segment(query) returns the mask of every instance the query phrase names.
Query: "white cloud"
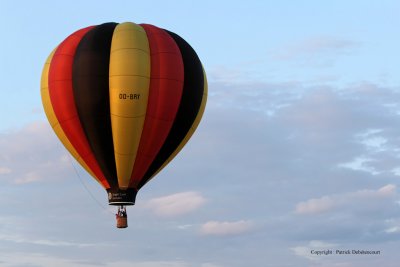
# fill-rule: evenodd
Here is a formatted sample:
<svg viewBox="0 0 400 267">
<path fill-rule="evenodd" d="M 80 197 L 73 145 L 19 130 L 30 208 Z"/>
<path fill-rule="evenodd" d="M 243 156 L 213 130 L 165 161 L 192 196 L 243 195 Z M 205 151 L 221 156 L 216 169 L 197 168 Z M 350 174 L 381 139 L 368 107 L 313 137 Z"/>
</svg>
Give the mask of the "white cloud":
<svg viewBox="0 0 400 267">
<path fill-rule="evenodd" d="M 395 226 L 393 227 L 388 228 L 384 231 L 387 233 L 400 233 L 400 228 L 399 226 Z"/>
<path fill-rule="evenodd" d="M 0 239 L 1 241 L 5 241 L 17 243 L 40 245 L 56 247 L 60 247 L 71 246 L 75 247 L 104 246 L 110 246 L 110 244 L 92 243 L 82 243 L 66 241 L 57 240 L 43 239 L 32 239 L 18 235 L 4 234 L 0 234 Z"/>
<path fill-rule="evenodd" d="M 5 163 L 7 167 L 0 167 L 0 174 L 9 174 L 7 181 L 18 185 L 37 182 L 54 180 L 65 176 L 65 174 L 72 172 L 72 167 L 70 163 L 65 161 L 65 157 L 68 152 L 64 149 L 47 123 L 41 122 L 34 122 L 20 129 L 4 133 L 0 133 L 0 160 Z"/>
<path fill-rule="evenodd" d="M 212 263 L 204 263 L 200 265 L 202 266 L 200 267 L 222 267 L 222 265 L 220 265 Z"/>
<path fill-rule="evenodd" d="M 388 234 L 399 234 L 400 232 L 400 218 L 392 218 L 385 221 L 385 222 L 387 226 L 384 232 Z"/>
<path fill-rule="evenodd" d="M 311 251 L 321 251 L 322 254 L 324 250 L 325 251 L 330 250 L 338 246 L 338 244 L 325 242 L 323 241 L 317 240 L 313 240 L 304 246 L 300 246 L 292 247 L 291 249 L 294 253 L 295 255 L 306 258 L 313 261 L 317 260 L 321 258 L 321 255 L 318 255 L 314 253 L 311 253 Z"/>
<path fill-rule="evenodd" d="M 251 221 L 241 220 L 239 221 L 227 222 L 211 221 L 204 223 L 201 227 L 200 232 L 205 235 L 212 235 L 219 236 L 234 235 L 241 234 L 249 231 L 253 229 L 253 224 Z"/>
<path fill-rule="evenodd" d="M 323 196 L 323 197 L 316 199 L 310 199 L 304 202 L 301 202 L 296 205 L 296 209 L 295 212 L 299 214 L 314 214 L 324 212 L 332 209 L 336 205 L 335 200 L 331 198 L 333 197 L 327 196 Z"/>
<path fill-rule="evenodd" d="M 189 229 L 193 227 L 195 225 L 191 224 L 187 224 L 183 225 L 178 225 L 177 228 L 183 230 Z"/>
<path fill-rule="evenodd" d="M 382 197 L 389 197 L 394 195 L 395 193 L 396 195 L 396 185 L 390 184 L 387 185 L 382 187 L 375 193 L 372 192 L 373 195 L 376 195 Z M 367 189 L 366 192 L 366 194 L 372 195 L 371 194 Z"/>
<path fill-rule="evenodd" d="M 390 198 L 396 195 L 396 186 L 392 184 L 389 184 L 382 187 L 377 190 L 370 190 L 366 189 L 342 194 L 337 194 L 328 196 L 324 196 L 320 198 L 316 198 L 310 199 L 306 201 L 298 203 L 295 208 L 295 213 L 300 214 L 317 214 L 329 211 L 334 209 L 340 207 L 357 204 L 361 201 L 366 202 L 375 202 L 380 199 Z"/>
<path fill-rule="evenodd" d="M 24 174 L 22 177 L 19 178 L 15 178 L 14 181 L 15 184 L 25 184 L 39 181 L 43 179 L 44 178 L 40 176 L 40 174 L 34 171 Z"/>
<path fill-rule="evenodd" d="M 131 266 L 140 267 L 193 267 L 195 266 L 187 262 L 177 260 L 165 261 L 159 260 L 161 261 L 130 261 L 126 260 L 114 261 L 104 261 L 100 260 L 94 261 L 90 261 L 83 259 L 60 257 L 43 253 L 23 253 L 13 252 L 4 253 L 0 252 L 1 266 L 7 267 L 22 266 L 28 266 L 55 267 L 53 266 L 62 267 L 68 267 L 72 266 L 77 267 L 96 267 L 100 266 L 109 267 L 133 267 Z"/>
<path fill-rule="evenodd" d="M 371 149 L 352 139 L 367 129 L 381 129 L 380 133 L 370 134 L 368 138 L 380 136 L 386 140 L 385 145 L 375 139 L 368 144 L 380 144 L 385 147 L 395 144 L 388 134 L 398 135 L 394 128 L 389 131 L 384 125 L 396 125 L 371 115 L 388 117 L 382 105 L 373 105 L 378 98 L 365 98 L 361 92 L 352 98 L 333 88 L 305 88 L 297 84 L 238 84 L 214 90 L 197 136 L 191 140 L 189 149 L 173 163 L 175 181 L 158 178 L 152 189 L 161 190 L 178 188 L 182 177 L 193 176 L 187 183 L 199 192 L 185 192 L 168 196 L 152 192 L 162 197 L 139 204 L 160 216 L 176 216 L 193 212 L 178 222 L 168 222 L 167 231 L 150 217 L 143 218 L 132 210 L 129 228 L 123 231 L 134 231 L 137 242 L 121 237 L 121 243 L 110 249 L 113 254 L 121 249 L 125 251 L 136 251 L 117 264 L 132 266 L 201 266 L 201 259 L 196 259 L 196 255 L 209 255 L 213 248 L 205 248 L 200 253 L 182 240 L 190 238 L 194 247 L 202 247 L 207 240 L 195 235 L 196 231 L 204 236 L 224 236 L 235 235 L 253 230 L 258 218 L 268 216 L 282 218 L 280 222 L 266 225 L 260 237 L 253 235 L 239 236 L 245 245 L 232 244 L 223 255 L 215 256 L 215 265 L 220 263 L 224 266 L 244 266 L 238 260 L 247 261 L 256 266 L 262 259 L 253 255 L 263 255 L 263 248 L 274 246 L 264 237 L 273 235 L 283 241 L 275 249 L 279 253 L 284 248 L 297 246 L 287 240 L 300 239 L 343 240 L 361 237 L 394 234 L 396 224 L 379 225 L 388 214 L 374 214 L 361 223 L 353 211 L 358 212 L 358 205 L 365 201 L 367 206 L 374 201 L 367 200 L 371 194 L 381 208 L 396 192 L 395 182 L 390 175 L 380 180 L 384 166 L 374 166 L 380 173 L 369 180 L 368 173 L 351 171 L 347 168 L 337 168 L 337 164 L 356 157 Z M 14 134 L 2 134 L 9 142 L 1 143 L 1 148 L 10 148 L 10 154 L 0 153 L 0 162 L 13 170 L 11 180 L 15 183 L 31 183 L 21 187 L 17 190 L 37 188 L 32 183 L 53 178 L 59 165 L 62 169 L 68 167 L 64 150 L 47 126 L 34 130 L 26 127 Z M 3 240 L 2 246 L 44 248 L 67 251 L 62 255 L 71 255 L 78 249 L 87 255 L 92 254 L 84 265 L 89 266 L 103 250 L 93 247 L 79 247 L 79 244 L 95 243 L 90 230 L 81 235 L 82 229 L 67 230 L 64 237 L 44 223 L 36 238 L 28 238 L 35 229 L 32 216 L 21 214 L 20 219 L 23 231 L 13 230 L 20 243 Z M 93 201 L 88 196 L 88 203 L 79 202 L 79 212 L 76 207 L 78 201 L 71 198 L 71 206 L 65 205 L 77 219 L 66 222 L 64 226 L 73 227 L 84 215 L 94 232 L 104 232 L 104 239 L 111 243 L 116 239 L 111 229 L 114 222 L 103 222 L 114 218 L 108 215 L 94 218 L 80 211 Z M 333 210 L 337 212 L 318 221 L 312 216 L 298 216 L 290 213 L 293 209 L 293 199 L 305 200 L 298 214 L 317 214 Z M 183 254 L 197 262 L 191 265 L 184 262 L 162 262 L 166 253 L 177 259 Z M 154 262 L 128 262 L 147 253 L 154 253 Z M 80 263 L 55 258 L 51 266 L 76 266 Z M 213 204 L 195 213 L 207 200 L 199 193 L 207 191 L 207 198 L 213 198 Z M 232 251 L 239 251 L 245 249 L 242 256 L 232 257 L 232 265 L 224 259 Z M 150 236 L 154 241 L 154 248 L 145 249 L 140 246 Z M 217 221 L 211 221 L 221 211 L 228 216 Z M 42 205 L 29 203 L 36 215 Z M 224 246 L 225 238 L 217 238 L 215 246 Z M 250 218 L 242 221 L 230 221 L 225 218 Z M 307 246 L 298 246 L 296 250 L 299 254 Z M 341 199 L 349 199 L 355 201 L 346 205 Z M 34 141 L 24 140 L 27 136 L 34 136 Z M 167 253 L 163 247 L 173 243 Z M 117 266 L 115 262 L 109 262 L 107 266 Z M 370 110 L 363 110 L 371 105 L 375 107 Z M 378 150 L 385 155 L 389 150 Z M 55 184 L 62 194 L 66 192 Z M 228 207 L 237 202 L 235 209 Z M 264 111 L 274 115 L 266 117 Z M 251 183 L 246 179 L 242 177 L 251 177 Z M 78 181 L 64 179 L 68 183 Z M 375 190 L 359 190 L 367 187 Z M 286 251 L 282 257 L 290 256 Z M 396 122 L 394 117 L 388 121 Z M 389 185 L 383 187 L 382 181 Z"/>
<path fill-rule="evenodd" d="M 341 168 L 346 168 L 351 170 L 362 171 L 370 173 L 373 175 L 377 175 L 380 173 L 375 168 L 367 164 L 374 161 L 373 159 L 367 158 L 364 156 L 359 156 L 357 157 L 351 161 L 344 163 L 338 164 L 338 167 Z"/>
<path fill-rule="evenodd" d="M 207 200 L 198 192 L 189 191 L 187 192 L 183 192 L 174 194 L 152 199 L 148 201 L 146 207 L 152 210 L 156 215 L 169 217 L 170 216 L 175 216 L 184 214 L 192 212 L 197 209 L 201 207 Z"/>
<path fill-rule="evenodd" d="M 10 174 L 12 171 L 10 168 L 4 167 L 0 167 L 0 175 L 5 174 Z"/>
</svg>

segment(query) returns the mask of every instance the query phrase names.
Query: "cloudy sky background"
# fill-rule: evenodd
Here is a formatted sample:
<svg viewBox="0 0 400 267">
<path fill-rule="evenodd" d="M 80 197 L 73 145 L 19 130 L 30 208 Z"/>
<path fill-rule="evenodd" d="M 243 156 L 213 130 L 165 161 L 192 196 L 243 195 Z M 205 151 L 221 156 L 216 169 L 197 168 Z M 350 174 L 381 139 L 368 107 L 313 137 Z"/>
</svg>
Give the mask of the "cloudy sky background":
<svg viewBox="0 0 400 267">
<path fill-rule="evenodd" d="M 182 267 L 241 267 L 250 266 L 299 267 L 398 266 L 400 238 L 400 136 L 399 19 L 399 1 L 300 1 L 254 1 L 153 1 L 146 3 L 127 1 L 85 1 L 79 4 L 51 1 L 0 1 L 0 23 L 3 35 L 0 44 L 0 174 L 0 267 L 91 267 L 95 266 Z M 205 114 L 196 134 L 174 161 L 139 192 L 136 205 L 128 209 L 129 227 L 123 230 L 115 229 L 114 208 L 107 206 L 106 194 L 65 151 L 48 125 L 40 101 L 40 77 L 42 66 L 49 52 L 68 35 L 79 28 L 108 21 L 150 23 L 178 33 L 195 48 L 207 71 L 209 82 L 209 96 Z M 313 250 L 351 249 L 380 250 L 379 256 L 342 255 L 316 256 L 309 252 Z"/>
</svg>

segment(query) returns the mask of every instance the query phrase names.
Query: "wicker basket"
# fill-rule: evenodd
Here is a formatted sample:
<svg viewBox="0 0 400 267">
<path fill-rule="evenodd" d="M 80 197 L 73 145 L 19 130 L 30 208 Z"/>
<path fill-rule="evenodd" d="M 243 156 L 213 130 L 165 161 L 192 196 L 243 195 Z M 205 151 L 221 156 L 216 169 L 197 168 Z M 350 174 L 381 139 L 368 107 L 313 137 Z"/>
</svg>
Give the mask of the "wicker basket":
<svg viewBox="0 0 400 267">
<path fill-rule="evenodd" d="M 117 216 L 117 228 L 127 228 L 128 226 L 127 221 L 127 217 L 125 217 Z"/>
</svg>

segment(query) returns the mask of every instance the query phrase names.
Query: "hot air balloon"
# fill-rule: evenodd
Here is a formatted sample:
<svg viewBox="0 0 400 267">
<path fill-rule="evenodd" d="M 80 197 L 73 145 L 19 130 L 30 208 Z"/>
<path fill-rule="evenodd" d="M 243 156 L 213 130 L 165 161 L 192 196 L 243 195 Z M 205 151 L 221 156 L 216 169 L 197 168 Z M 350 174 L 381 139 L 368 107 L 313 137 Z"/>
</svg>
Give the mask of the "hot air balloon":
<svg viewBox="0 0 400 267">
<path fill-rule="evenodd" d="M 85 170 L 107 191 L 109 204 L 120 206 L 117 216 L 117 227 L 127 228 L 125 206 L 134 205 L 137 192 L 151 179 L 170 162 L 188 141 L 196 129 L 204 112 L 207 96 L 207 81 L 203 67 L 195 51 L 185 40 L 173 32 L 151 25 L 127 22 L 123 23 L 106 23 L 81 29 L 70 35 L 51 52 L 44 66 L 41 81 L 41 94 L 43 106 L 49 122 L 55 133 L 66 148 Z"/>
</svg>

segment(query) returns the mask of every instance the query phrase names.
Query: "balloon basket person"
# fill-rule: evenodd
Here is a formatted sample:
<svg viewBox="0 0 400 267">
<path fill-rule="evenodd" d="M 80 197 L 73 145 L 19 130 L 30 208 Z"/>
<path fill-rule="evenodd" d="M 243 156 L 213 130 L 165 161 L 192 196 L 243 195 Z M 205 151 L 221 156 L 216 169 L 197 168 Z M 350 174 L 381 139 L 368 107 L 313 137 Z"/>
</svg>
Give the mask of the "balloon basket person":
<svg viewBox="0 0 400 267">
<path fill-rule="evenodd" d="M 127 217 L 126 208 L 123 206 L 122 206 L 118 208 L 118 212 L 116 214 L 116 224 L 117 228 L 127 228 L 128 226 L 127 221 Z"/>
</svg>

